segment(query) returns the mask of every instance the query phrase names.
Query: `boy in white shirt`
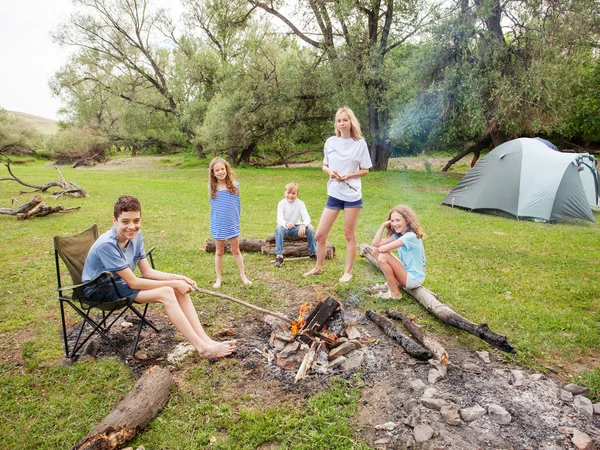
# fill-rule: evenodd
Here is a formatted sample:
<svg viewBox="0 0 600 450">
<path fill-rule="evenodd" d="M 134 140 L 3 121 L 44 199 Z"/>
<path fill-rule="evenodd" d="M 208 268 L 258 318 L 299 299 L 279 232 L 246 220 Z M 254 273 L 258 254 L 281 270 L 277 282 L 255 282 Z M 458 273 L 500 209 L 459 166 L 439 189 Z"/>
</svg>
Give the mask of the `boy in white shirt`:
<svg viewBox="0 0 600 450">
<path fill-rule="evenodd" d="M 277 268 L 283 264 L 283 243 L 285 237 L 302 237 L 306 236 L 308 243 L 309 258 L 316 259 L 316 248 L 315 231 L 311 224 L 311 220 L 304 202 L 298 198 L 298 191 L 299 187 L 297 183 L 290 182 L 285 187 L 284 199 L 279 202 L 277 212 L 276 245 L 276 259 L 274 264 Z"/>
</svg>

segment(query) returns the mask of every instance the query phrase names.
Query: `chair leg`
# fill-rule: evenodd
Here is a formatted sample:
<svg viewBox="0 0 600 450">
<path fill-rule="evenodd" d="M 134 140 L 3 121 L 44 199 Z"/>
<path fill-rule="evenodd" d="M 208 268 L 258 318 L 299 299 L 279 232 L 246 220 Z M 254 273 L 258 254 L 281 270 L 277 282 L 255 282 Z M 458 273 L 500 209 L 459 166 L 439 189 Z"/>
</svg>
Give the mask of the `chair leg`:
<svg viewBox="0 0 600 450">
<path fill-rule="evenodd" d="M 66 325 L 64 308 L 63 299 L 59 298 L 61 317 L 63 336 L 64 343 L 65 349 L 65 355 L 68 359 L 69 357 L 69 349 L 68 342 Z"/>
</svg>

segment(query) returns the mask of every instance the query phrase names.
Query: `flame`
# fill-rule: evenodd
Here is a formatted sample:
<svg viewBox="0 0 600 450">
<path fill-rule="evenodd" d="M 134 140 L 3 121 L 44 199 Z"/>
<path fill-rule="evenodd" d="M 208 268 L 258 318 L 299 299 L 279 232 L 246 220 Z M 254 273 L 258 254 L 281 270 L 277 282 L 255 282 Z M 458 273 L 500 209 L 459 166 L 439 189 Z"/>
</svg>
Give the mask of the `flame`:
<svg viewBox="0 0 600 450">
<path fill-rule="evenodd" d="M 320 332 L 320 334 L 332 340 L 332 341 L 337 339 L 338 338 L 336 333 L 329 334 L 328 330 L 326 325 Z"/>
<path fill-rule="evenodd" d="M 301 328 L 305 325 L 305 321 L 304 318 L 308 311 L 309 311 L 310 305 L 308 304 L 303 304 L 300 309 L 299 315 L 297 319 L 292 323 L 291 328 L 291 334 L 296 335 Z"/>
</svg>

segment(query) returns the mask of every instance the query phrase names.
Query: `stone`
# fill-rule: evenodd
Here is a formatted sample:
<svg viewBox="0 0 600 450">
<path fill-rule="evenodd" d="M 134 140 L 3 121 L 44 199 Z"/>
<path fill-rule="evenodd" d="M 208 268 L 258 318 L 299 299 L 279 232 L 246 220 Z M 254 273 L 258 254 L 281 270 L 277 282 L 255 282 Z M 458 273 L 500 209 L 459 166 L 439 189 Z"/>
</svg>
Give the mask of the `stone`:
<svg viewBox="0 0 600 450">
<path fill-rule="evenodd" d="M 413 391 L 417 391 L 425 388 L 426 385 L 425 384 L 422 380 L 418 379 L 413 379 L 409 381 L 409 384 L 411 388 Z"/>
<path fill-rule="evenodd" d="M 375 441 L 374 440 L 374 445 L 384 445 L 389 444 L 390 440 L 386 438 L 382 438 Z"/>
<path fill-rule="evenodd" d="M 180 363 L 184 360 L 195 351 L 194 346 L 188 342 L 181 342 L 176 345 L 172 351 L 167 355 L 167 359 L 169 363 L 174 364 Z"/>
<path fill-rule="evenodd" d="M 524 372 L 520 370 L 511 370 L 512 375 L 513 373 L 514 381 L 514 386 L 522 386 L 524 383 L 525 379 Z"/>
<path fill-rule="evenodd" d="M 359 330 L 354 326 L 347 326 L 345 330 L 346 335 L 349 340 L 356 340 L 360 338 L 361 334 Z"/>
<path fill-rule="evenodd" d="M 394 430 L 397 426 L 398 425 L 394 422 L 390 422 L 392 421 L 381 424 L 375 425 L 375 429 L 380 430 L 385 430 L 390 431 Z"/>
<path fill-rule="evenodd" d="M 339 369 L 346 371 L 353 370 L 361 365 L 364 359 L 364 352 L 360 350 L 356 350 L 351 353 L 347 355 L 347 360 L 343 362 Z"/>
<path fill-rule="evenodd" d="M 457 426 L 463 424 L 459 412 L 459 406 L 451 404 L 453 405 L 446 405 L 441 407 L 440 412 L 442 417 L 444 421 L 450 425 Z"/>
<path fill-rule="evenodd" d="M 329 362 L 328 369 L 331 370 L 338 368 L 348 359 L 344 356 L 341 356 Z"/>
<path fill-rule="evenodd" d="M 434 367 L 444 376 L 447 374 L 447 370 L 448 366 L 447 364 L 443 364 L 437 360 L 435 359 L 430 359 L 429 358 L 428 363 Z"/>
<path fill-rule="evenodd" d="M 330 359 L 334 359 L 340 356 L 343 356 L 362 347 L 359 341 L 354 340 L 350 340 L 335 348 L 330 351 Z"/>
<path fill-rule="evenodd" d="M 295 370 L 297 371 L 308 350 L 308 346 L 301 346 L 299 342 L 289 343 L 281 352 L 277 354 L 277 364 L 282 368 L 286 370 Z"/>
<path fill-rule="evenodd" d="M 589 388 L 572 384 L 567 384 L 563 389 L 569 392 L 570 392 L 574 395 L 582 395 L 587 396 L 589 393 Z"/>
<path fill-rule="evenodd" d="M 500 406 L 495 404 L 489 404 L 488 407 L 488 414 L 491 421 L 497 423 L 501 425 L 505 425 L 509 424 L 512 420 L 510 413 Z"/>
<path fill-rule="evenodd" d="M 571 438 L 572 443 L 575 445 L 576 449 L 581 450 L 593 450 L 593 442 L 591 438 L 585 433 L 575 429 Z"/>
<path fill-rule="evenodd" d="M 264 319 L 264 322 L 271 326 L 271 327 L 274 331 L 284 333 L 289 332 L 289 328 L 290 328 L 289 324 L 282 320 L 278 318 L 274 317 L 270 315 L 266 315 Z"/>
<path fill-rule="evenodd" d="M 411 411 L 417 407 L 418 407 L 418 401 L 414 398 L 409 398 L 404 404 L 404 406 L 405 410 L 410 412 Z"/>
<path fill-rule="evenodd" d="M 426 398 L 422 397 L 420 400 L 421 404 L 427 407 L 427 408 L 434 409 L 439 411 L 443 406 L 445 406 L 449 405 L 449 403 L 442 399 L 432 398 Z"/>
<path fill-rule="evenodd" d="M 423 424 L 414 427 L 413 434 L 416 442 L 419 443 L 425 442 L 433 437 L 434 431 L 430 426 Z"/>
<path fill-rule="evenodd" d="M 534 381 L 538 381 L 545 377 L 544 376 L 543 374 L 535 373 L 537 374 L 533 374 L 529 377 Z"/>
<path fill-rule="evenodd" d="M 478 404 L 474 406 L 460 409 L 460 415 L 463 421 L 467 422 L 471 422 L 476 420 L 482 417 L 486 414 L 486 410 Z"/>
<path fill-rule="evenodd" d="M 416 408 L 411 411 L 411 412 L 403 421 L 404 424 L 412 428 L 414 428 L 419 424 L 421 415 L 419 410 L 420 409 Z"/>
<path fill-rule="evenodd" d="M 594 411 L 592 402 L 586 397 L 582 395 L 576 395 L 573 401 L 573 407 L 582 415 L 591 419 L 593 416 Z"/>
<path fill-rule="evenodd" d="M 331 346 L 331 348 L 335 348 L 349 341 L 348 338 L 344 337 L 340 337 L 336 339 Z"/>
<path fill-rule="evenodd" d="M 445 376 L 436 369 L 430 369 L 429 373 L 428 374 L 428 379 L 429 383 L 434 384 L 438 381 L 444 377 Z"/>
<path fill-rule="evenodd" d="M 471 373 L 480 374 L 484 371 L 483 370 L 479 365 L 469 362 L 464 362 L 462 365 L 463 370 L 464 370 Z"/>
<path fill-rule="evenodd" d="M 573 394 L 570 392 L 563 389 L 559 390 L 559 397 L 563 402 L 568 403 L 572 402 L 573 400 Z"/>
<path fill-rule="evenodd" d="M 599 415 L 600 415 L 600 403 L 596 403 L 594 404 L 593 405 L 593 410 L 594 414 Z"/>
<path fill-rule="evenodd" d="M 491 361 L 489 352 L 485 351 L 476 351 L 477 356 L 486 364 L 489 364 Z"/>
<path fill-rule="evenodd" d="M 423 393 L 422 398 L 432 398 L 436 397 L 439 393 L 439 392 L 436 388 L 430 387 L 429 386 Z"/>
</svg>

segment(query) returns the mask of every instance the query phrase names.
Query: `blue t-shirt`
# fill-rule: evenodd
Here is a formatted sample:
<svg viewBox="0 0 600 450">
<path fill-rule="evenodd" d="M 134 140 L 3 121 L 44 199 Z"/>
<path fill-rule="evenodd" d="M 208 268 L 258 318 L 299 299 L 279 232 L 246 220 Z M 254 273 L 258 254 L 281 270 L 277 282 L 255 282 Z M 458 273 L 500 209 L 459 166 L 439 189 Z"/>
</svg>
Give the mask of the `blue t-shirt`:
<svg viewBox="0 0 600 450">
<path fill-rule="evenodd" d="M 138 232 L 134 239 L 129 242 L 126 248 L 119 246 L 116 231 L 116 226 L 112 228 L 100 236 L 92 246 L 87 256 L 82 275 L 82 282 L 86 282 L 94 279 L 100 275 L 103 271 L 109 271 L 114 274 L 116 280 L 121 278 L 115 273 L 128 267 L 133 271 L 137 266 L 139 260 L 145 258 L 145 254 L 142 233 Z"/>
<path fill-rule="evenodd" d="M 422 283 L 425 278 L 425 254 L 422 240 L 418 238 L 414 232 L 410 231 L 400 236 L 394 233 L 393 236 L 394 239 L 399 239 L 405 244 L 398 248 L 398 254 L 401 261 L 407 271 L 417 282 Z"/>
</svg>

